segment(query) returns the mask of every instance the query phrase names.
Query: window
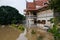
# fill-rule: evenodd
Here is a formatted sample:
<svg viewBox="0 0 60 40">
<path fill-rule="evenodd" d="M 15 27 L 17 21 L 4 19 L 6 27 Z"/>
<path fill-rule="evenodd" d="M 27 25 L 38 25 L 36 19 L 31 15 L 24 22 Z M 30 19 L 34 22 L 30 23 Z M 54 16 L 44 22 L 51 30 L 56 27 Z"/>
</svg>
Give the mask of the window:
<svg viewBox="0 0 60 40">
<path fill-rule="evenodd" d="M 34 24 L 38 23 L 37 22 L 35 18 L 34 20 Z"/>
<path fill-rule="evenodd" d="M 39 21 L 38 19 L 37 23 L 41 23 L 40 19 Z"/>
<path fill-rule="evenodd" d="M 47 22 L 44 20 L 42 20 L 42 24 L 45 24 Z"/>
<path fill-rule="evenodd" d="M 44 24 L 47 22 L 44 20 L 38 20 L 37 23 Z"/>
</svg>

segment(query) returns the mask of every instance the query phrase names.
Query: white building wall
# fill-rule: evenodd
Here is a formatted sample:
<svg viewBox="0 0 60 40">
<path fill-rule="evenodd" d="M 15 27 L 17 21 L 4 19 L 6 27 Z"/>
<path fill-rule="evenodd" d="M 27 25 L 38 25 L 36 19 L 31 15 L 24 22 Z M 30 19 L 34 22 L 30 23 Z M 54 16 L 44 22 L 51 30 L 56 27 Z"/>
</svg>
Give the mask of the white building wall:
<svg viewBox="0 0 60 40">
<path fill-rule="evenodd" d="M 47 10 L 45 11 L 44 11 L 37 13 L 37 21 L 40 20 L 46 20 L 46 24 L 45 25 L 47 24 L 49 27 L 51 23 L 47 20 L 51 20 L 49 19 L 53 18 L 53 11 L 51 10 Z M 37 26 L 44 27 L 44 24 L 37 24 Z"/>
<path fill-rule="evenodd" d="M 47 10 L 45 11 L 44 11 L 37 13 L 37 20 L 47 20 L 45 19 L 50 20 L 48 19 L 53 18 L 53 11 L 51 10 Z"/>
<path fill-rule="evenodd" d="M 37 15 L 37 19 L 36 17 L 37 21 L 40 20 L 46 20 L 46 23 L 49 27 L 51 23 L 47 20 L 51 20 L 49 19 L 53 18 L 53 11 L 51 10 L 44 10 L 46 11 L 38 12 Z M 34 16 L 30 14 L 28 15 L 26 15 L 26 23 L 27 27 L 33 27 L 34 25 L 33 26 L 34 22 L 34 18 L 30 16 Z M 43 28 L 44 28 L 44 24 L 38 24 L 37 22 L 37 26 Z"/>
<path fill-rule="evenodd" d="M 26 25 L 27 27 L 31 27 L 34 23 L 33 18 L 29 16 L 33 16 L 31 15 L 26 15 Z"/>
</svg>

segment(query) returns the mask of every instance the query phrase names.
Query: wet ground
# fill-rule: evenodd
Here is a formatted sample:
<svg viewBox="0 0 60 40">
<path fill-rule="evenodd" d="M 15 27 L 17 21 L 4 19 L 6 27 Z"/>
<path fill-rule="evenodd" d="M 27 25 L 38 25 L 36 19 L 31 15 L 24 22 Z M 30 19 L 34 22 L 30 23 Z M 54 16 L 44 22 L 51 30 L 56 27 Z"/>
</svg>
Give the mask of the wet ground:
<svg viewBox="0 0 60 40">
<path fill-rule="evenodd" d="M 0 40 L 16 40 L 20 33 L 20 31 L 18 29 L 12 28 L 8 26 L 2 27 L 0 25 Z"/>
<path fill-rule="evenodd" d="M 25 31 L 19 35 L 20 36 L 16 39 L 19 40 L 27 40 L 26 33 L 26 28 Z"/>
</svg>

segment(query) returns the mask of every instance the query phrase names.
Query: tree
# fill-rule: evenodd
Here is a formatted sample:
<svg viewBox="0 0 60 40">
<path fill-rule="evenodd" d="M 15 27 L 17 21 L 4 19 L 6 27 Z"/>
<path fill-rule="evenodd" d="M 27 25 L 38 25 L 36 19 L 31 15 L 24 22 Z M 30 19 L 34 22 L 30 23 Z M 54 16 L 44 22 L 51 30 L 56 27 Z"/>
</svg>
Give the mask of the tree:
<svg viewBox="0 0 60 40">
<path fill-rule="evenodd" d="M 50 5 L 49 5 L 52 10 L 53 10 L 55 19 L 58 19 L 58 21 L 55 21 L 55 25 L 56 24 L 60 23 L 59 19 L 60 21 L 60 0 L 50 0 L 49 3 L 50 1 Z"/>
<path fill-rule="evenodd" d="M 13 7 L 7 6 L 1 6 L 0 9 L 0 24 L 7 24 L 18 23 L 22 23 L 22 22 L 25 18 L 25 16 L 21 15 L 17 9 Z"/>
<path fill-rule="evenodd" d="M 60 28 L 57 27 L 60 22 L 60 0 L 51 0 L 49 1 L 50 3 L 49 7 L 53 10 L 54 14 L 54 23 L 53 28 L 49 30 L 53 35 L 54 36 L 54 40 L 60 40 L 60 34 L 58 30 Z"/>
</svg>

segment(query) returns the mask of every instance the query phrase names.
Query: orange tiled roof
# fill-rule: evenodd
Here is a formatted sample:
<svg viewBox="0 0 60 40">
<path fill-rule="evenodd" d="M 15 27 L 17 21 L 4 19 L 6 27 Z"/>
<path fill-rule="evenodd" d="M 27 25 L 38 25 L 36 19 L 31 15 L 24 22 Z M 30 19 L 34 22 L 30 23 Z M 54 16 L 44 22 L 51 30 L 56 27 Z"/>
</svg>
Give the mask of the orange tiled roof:
<svg viewBox="0 0 60 40">
<path fill-rule="evenodd" d="M 37 10 L 36 6 L 43 6 L 39 8 L 42 8 L 48 6 L 43 4 L 45 3 L 49 0 L 34 0 L 34 2 L 27 2 L 26 5 L 26 10 Z"/>
<path fill-rule="evenodd" d="M 38 6 L 43 6 L 43 1 L 35 1 L 35 4 Z"/>
<path fill-rule="evenodd" d="M 44 6 L 44 3 L 47 3 L 48 0 L 35 0 L 35 4 L 38 6 Z"/>
<path fill-rule="evenodd" d="M 27 2 L 27 9 L 30 10 L 28 9 L 32 10 L 36 9 L 35 3 L 33 2 Z"/>
</svg>

